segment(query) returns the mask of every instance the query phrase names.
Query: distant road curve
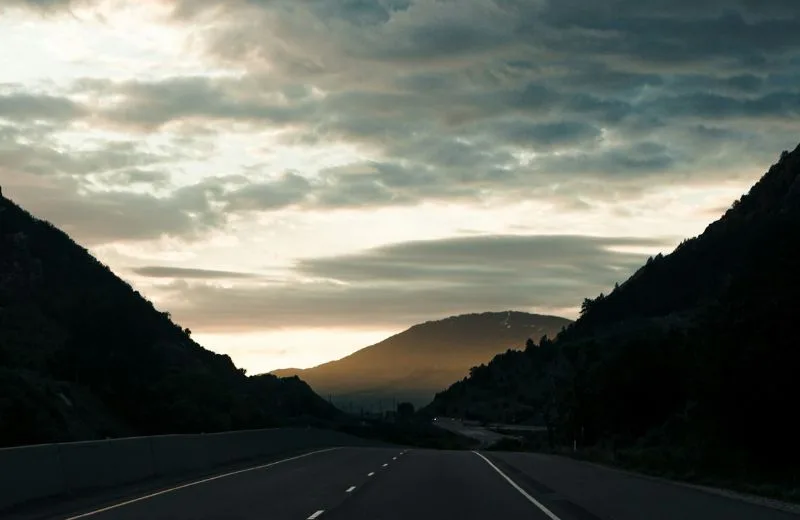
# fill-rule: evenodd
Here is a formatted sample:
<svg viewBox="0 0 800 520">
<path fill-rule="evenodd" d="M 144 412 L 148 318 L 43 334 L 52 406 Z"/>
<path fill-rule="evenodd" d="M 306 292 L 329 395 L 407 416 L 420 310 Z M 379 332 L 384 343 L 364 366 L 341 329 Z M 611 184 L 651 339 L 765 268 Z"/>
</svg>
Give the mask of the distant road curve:
<svg viewBox="0 0 800 520">
<path fill-rule="evenodd" d="M 434 419 L 433 424 L 438 427 L 476 440 L 480 442 L 482 448 L 488 447 L 498 441 L 512 436 L 503 434 L 485 427 L 483 427 L 476 423 L 471 423 L 465 422 L 459 419 L 444 417 L 438 417 Z"/>
<path fill-rule="evenodd" d="M 693 489 L 557 457 L 519 453 L 417 450 L 401 448 L 334 448 L 195 481 L 111 502 L 98 497 L 96 503 L 59 516 L 43 510 L 13 516 L 8 520 L 257 520 L 391 520 L 492 519 L 571 520 L 795 520 L 797 515 Z"/>
</svg>

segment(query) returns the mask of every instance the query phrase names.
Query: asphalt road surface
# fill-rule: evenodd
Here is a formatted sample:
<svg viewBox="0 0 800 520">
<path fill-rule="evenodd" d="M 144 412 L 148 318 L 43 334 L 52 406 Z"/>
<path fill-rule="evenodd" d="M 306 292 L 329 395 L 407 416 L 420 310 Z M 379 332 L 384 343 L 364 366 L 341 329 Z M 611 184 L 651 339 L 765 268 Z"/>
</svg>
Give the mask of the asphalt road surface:
<svg viewBox="0 0 800 520">
<path fill-rule="evenodd" d="M 509 436 L 501 434 L 480 426 L 465 425 L 461 420 L 442 417 L 438 417 L 432 424 L 440 428 L 451 431 L 460 435 L 480 441 L 482 447 L 487 447 Z"/>
<path fill-rule="evenodd" d="M 39 512 L 35 518 L 70 520 L 364 520 L 521 519 L 536 520 L 796 520 L 798 515 L 698 490 L 557 457 L 534 454 L 484 452 L 411 450 L 400 448 L 340 448 L 327 450 L 162 489 L 120 500 L 85 505 L 71 513 L 56 515 Z"/>
</svg>

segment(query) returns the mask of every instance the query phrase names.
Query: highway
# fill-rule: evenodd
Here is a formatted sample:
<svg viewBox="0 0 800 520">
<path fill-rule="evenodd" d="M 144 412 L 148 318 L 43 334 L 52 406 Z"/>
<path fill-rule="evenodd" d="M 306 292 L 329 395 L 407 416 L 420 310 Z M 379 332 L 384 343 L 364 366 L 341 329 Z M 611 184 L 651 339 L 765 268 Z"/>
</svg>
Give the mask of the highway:
<svg viewBox="0 0 800 520">
<path fill-rule="evenodd" d="M 352 520 L 526 519 L 535 520 L 782 520 L 797 519 L 798 515 L 695 489 L 557 457 L 523 453 L 417 450 L 401 448 L 337 448 L 317 451 L 258 466 L 145 492 L 123 499 L 97 499 L 94 504 L 84 504 L 73 512 L 56 515 L 43 510 L 13 519 L 40 520 Z"/>
<path fill-rule="evenodd" d="M 474 439 L 480 442 L 482 448 L 488 447 L 501 440 L 510 436 L 498 433 L 498 432 L 476 425 L 465 424 L 462 420 L 458 419 L 442 417 L 438 417 L 433 421 L 433 425 L 443 429 L 448 430 L 463 436 Z"/>
</svg>

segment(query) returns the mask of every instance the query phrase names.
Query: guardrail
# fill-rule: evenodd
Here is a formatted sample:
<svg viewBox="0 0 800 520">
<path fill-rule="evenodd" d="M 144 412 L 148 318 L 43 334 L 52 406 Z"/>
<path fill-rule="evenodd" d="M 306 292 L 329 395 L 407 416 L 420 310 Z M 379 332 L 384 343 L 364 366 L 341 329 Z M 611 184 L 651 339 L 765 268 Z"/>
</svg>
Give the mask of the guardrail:
<svg viewBox="0 0 800 520">
<path fill-rule="evenodd" d="M 308 428 L 278 428 L 206 434 L 180 434 L 26 446 L 0 449 L 0 511 L 30 501 L 69 495 L 94 489 L 108 488 L 165 476 L 178 476 L 225 465 L 230 463 L 296 451 L 335 446 L 375 446 L 381 443 L 333 431 Z"/>
</svg>

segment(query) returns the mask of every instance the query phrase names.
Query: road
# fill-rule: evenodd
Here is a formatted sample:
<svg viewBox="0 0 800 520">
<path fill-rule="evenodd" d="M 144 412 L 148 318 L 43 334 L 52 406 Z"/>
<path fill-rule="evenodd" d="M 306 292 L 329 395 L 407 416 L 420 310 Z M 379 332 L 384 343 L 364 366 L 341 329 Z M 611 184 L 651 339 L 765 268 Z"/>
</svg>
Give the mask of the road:
<svg viewBox="0 0 800 520">
<path fill-rule="evenodd" d="M 511 437 L 478 425 L 474 425 L 466 424 L 459 419 L 448 418 L 444 417 L 439 417 L 434 420 L 433 424 L 440 428 L 445 429 L 466 437 L 474 439 L 480 442 L 482 448 L 488 447 L 504 438 Z"/>
<path fill-rule="evenodd" d="M 169 488 L 116 502 L 101 501 L 68 514 L 55 515 L 39 512 L 35 518 L 43 520 L 266 520 L 433 520 L 450 519 L 617 520 L 783 520 L 798 519 L 796 515 L 677 485 L 636 476 L 576 461 L 538 454 L 488 452 L 411 450 L 400 448 L 339 448 L 309 454 Z"/>
</svg>

